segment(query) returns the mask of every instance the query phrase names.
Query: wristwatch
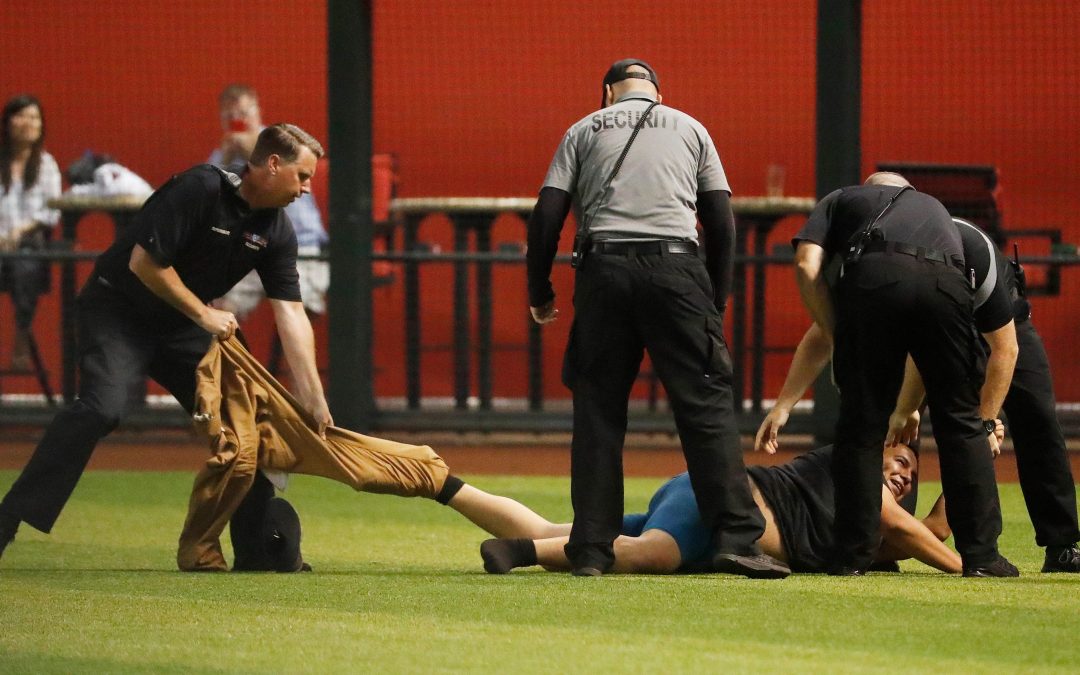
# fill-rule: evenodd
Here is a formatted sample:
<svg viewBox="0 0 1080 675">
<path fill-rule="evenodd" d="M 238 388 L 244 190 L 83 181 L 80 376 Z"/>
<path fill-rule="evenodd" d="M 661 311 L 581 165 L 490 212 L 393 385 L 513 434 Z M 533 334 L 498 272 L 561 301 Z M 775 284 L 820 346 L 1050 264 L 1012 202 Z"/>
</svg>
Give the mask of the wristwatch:
<svg viewBox="0 0 1080 675">
<path fill-rule="evenodd" d="M 991 434 L 995 432 L 996 426 L 996 421 L 991 419 L 989 420 L 982 420 L 982 426 L 987 434 Z"/>
</svg>

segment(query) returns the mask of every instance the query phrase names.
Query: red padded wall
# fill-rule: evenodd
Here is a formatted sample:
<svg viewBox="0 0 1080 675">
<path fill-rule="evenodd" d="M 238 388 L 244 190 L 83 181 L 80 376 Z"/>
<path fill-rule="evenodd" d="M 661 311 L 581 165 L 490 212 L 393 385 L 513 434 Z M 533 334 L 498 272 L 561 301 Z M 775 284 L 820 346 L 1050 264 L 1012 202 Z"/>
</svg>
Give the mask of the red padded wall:
<svg viewBox="0 0 1080 675">
<path fill-rule="evenodd" d="M 815 1 L 741 0 L 706 4 L 684 0 L 644 4 L 613 0 L 520 3 L 495 0 L 375 2 L 374 149 L 397 154 L 400 167 L 399 196 L 534 196 L 564 128 L 596 107 L 600 78 L 609 62 L 628 55 L 648 59 L 659 72 L 665 100 L 700 119 L 712 132 L 736 194 L 761 194 L 768 164 L 784 165 L 786 194 L 810 195 L 813 189 Z M 259 89 L 266 121 L 290 120 L 326 139 L 325 2 L 293 3 L 105 0 L 89 3 L 44 0 L 7 10 L 0 28 L 0 97 L 29 89 L 42 97 L 48 120 L 48 147 L 65 167 L 86 147 L 108 152 L 156 185 L 173 172 L 203 160 L 219 139 L 215 95 L 227 81 L 245 81 Z M 1061 226 L 1067 239 L 1077 239 L 1068 191 L 1080 147 L 1077 127 L 1080 13 L 1069 0 L 973 0 L 963 3 L 864 3 L 864 169 L 884 160 L 993 163 L 1001 169 L 1008 227 Z M 526 313 L 522 267 L 496 268 L 496 395 L 523 396 Z M 424 272 L 425 396 L 451 394 L 449 266 L 438 266 Z M 1058 393 L 1063 399 L 1080 400 L 1080 383 L 1067 356 L 1076 308 L 1077 274 L 1067 269 L 1062 297 L 1036 301 L 1036 313 L 1056 367 Z M 377 394 L 390 397 L 403 394 L 401 283 L 376 291 Z M 807 325 L 788 267 L 769 270 L 769 346 L 793 345 Z M 548 396 L 565 396 L 556 373 L 568 326 L 571 286 L 567 269 L 555 275 L 564 318 L 546 330 Z M 112 227 L 98 216 L 83 222 L 79 245 L 90 250 L 108 244 Z M 446 219 L 434 218 L 423 226 L 422 237 L 448 251 L 453 244 Z M 766 395 L 775 395 L 790 355 L 769 356 Z M 523 225 L 507 217 L 495 226 L 494 242 L 524 241 Z M 49 296 L 37 321 L 39 335 L 56 334 L 57 298 Z M 249 325 L 257 351 L 268 347 L 268 314 L 264 309 Z M 791 217 L 774 232 L 769 245 L 783 245 L 801 221 Z M 54 340 L 42 339 L 50 363 L 59 363 Z M 0 358 L 6 358 L 9 329 L 0 329 Z"/>
</svg>

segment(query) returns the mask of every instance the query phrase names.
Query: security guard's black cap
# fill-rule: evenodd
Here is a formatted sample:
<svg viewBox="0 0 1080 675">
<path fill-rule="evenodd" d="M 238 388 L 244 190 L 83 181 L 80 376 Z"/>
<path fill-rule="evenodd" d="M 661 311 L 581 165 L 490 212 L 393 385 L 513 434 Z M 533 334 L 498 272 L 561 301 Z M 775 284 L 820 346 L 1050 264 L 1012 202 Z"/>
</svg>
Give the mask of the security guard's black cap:
<svg viewBox="0 0 1080 675">
<path fill-rule="evenodd" d="M 659 85 L 658 78 L 653 68 L 644 61 L 639 59 L 623 59 L 612 64 L 605 75 L 603 80 L 601 106 L 602 108 L 606 103 L 605 98 L 606 94 L 605 87 L 631 78 L 648 80 L 653 83 L 659 92 Z M 634 72 L 628 72 L 628 68 L 635 65 L 639 66 L 649 72 L 646 73 Z"/>
<path fill-rule="evenodd" d="M 296 572 L 306 568 L 300 551 L 301 529 L 298 514 L 289 502 L 282 498 L 275 497 L 265 502 L 260 518 L 256 516 L 249 532 L 240 532 L 234 519 L 230 531 L 235 554 L 234 571 L 263 571 Z"/>
</svg>

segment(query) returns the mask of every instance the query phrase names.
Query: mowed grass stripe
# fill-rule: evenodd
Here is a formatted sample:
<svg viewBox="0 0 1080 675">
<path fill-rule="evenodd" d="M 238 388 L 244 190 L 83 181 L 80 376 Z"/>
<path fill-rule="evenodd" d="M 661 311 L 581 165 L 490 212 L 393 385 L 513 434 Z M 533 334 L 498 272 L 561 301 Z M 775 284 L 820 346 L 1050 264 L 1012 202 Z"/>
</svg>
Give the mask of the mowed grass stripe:
<svg viewBox="0 0 1080 675">
<path fill-rule="evenodd" d="M 172 571 L 175 541 L 184 514 L 190 474 L 88 473 L 51 537 L 25 529 L 0 563 L 0 672 L 87 672 L 204 670 L 334 672 L 338 671 L 431 672 L 498 669 L 524 672 L 609 669 L 621 672 L 778 669 L 802 672 L 874 672 L 901 668 L 925 672 L 1018 672 L 1074 669 L 1080 584 L 1076 577 L 1037 575 L 1041 562 L 1017 486 L 1001 486 L 1006 525 L 1001 547 L 1027 574 L 1019 580 L 962 580 L 927 571 L 916 563 L 904 563 L 909 573 L 854 579 L 804 576 L 771 583 L 722 576 L 577 578 L 531 571 L 496 578 L 481 573 L 477 546 L 486 536 L 450 510 L 427 501 L 359 494 L 325 481 L 297 477 L 287 493 L 304 518 L 306 555 L 316 567 L 315 575 L 187 575 Z M 554 520 L 569 518 L 566 478 L 476 477 L 477 486 L 518 498 Z M 659 480 L 627 481 L 628 510 L 643 508 Z M 15 478 L 10 471 L 0 475 L 0 490 Z M 937 495 L 937 485 L 920 490 L 928 500 Z"/>
<path fill-rule="evenodd" d="M 789 625 L 762 626 L 756 621 L 730 626 L 714 623 L 708 613 L 695 612 L 693 623 L 679 619 L 616 627 L 596 616 L 580 616 L 587 629 L 531 621 L 531 611 L 515 620 L 505 610 L 530 609 L 543 612 L 550 608 L 526 602 L 494 607 L 486 619 L 464 619 L 459 611 L 438 611 L 422 617 L 411 611 L 416 596 L 388 595 L 394 611 L 371 608 L 352 611 L 297 607 L 229 596 L 218 601 L 134 597 L 125 594 L 88 591 L 53 591 L 28 594 L 10 608 L 13 630 L 0 643 L 19 645 L 11 651 L 22 658 L 65 656 L 65 663 L 93 659 L 95 654 L 112 654 L 114 668 L 155 668 L 176 663 L 199 663 L 210 654 L 227 670 L 303 670 L 317 664 L 320 671 L 378 668 L 393 670 L 436 670 L 453 665 L 474 667 L 507 661 L 507 648 L 512 648 L 515 669 L 542 670 L 545 664 L 583 662 L 619 670 L 694 669 L 707 666 L 739 669 L 748 666 L 802 670 L 811 664 L 824 669 L 895 670 L 901 657 L 906 668 L 918 671 L 972 668 L 984 672 L 1016 671 L 1026 660 L 1002 659 L 994 648 L 948 656 L 916 636 L 889 627 L 867 646 L 862 630 L 850 636 L 851 620 L 834 622 L 825 633 L 791 629 L 800 617 L 789 617 Z M 40 617 L 40 607 L 69 607 L 67 618 Z M 665 631 L 691 623 L 699 626 L 694 637 Z M 942 635 L 954 652 L 965 636 L 950 631 Z M 1067 661 L 1044 659 L 1042 666 L 1071 666 Z M 894 615 L 896 624 L 904 624 L 911 616 Z M 762 639 L 741 638 L 748 630 Z M 466 597 L 458 608 L 474 604 Z"/>
</svg>

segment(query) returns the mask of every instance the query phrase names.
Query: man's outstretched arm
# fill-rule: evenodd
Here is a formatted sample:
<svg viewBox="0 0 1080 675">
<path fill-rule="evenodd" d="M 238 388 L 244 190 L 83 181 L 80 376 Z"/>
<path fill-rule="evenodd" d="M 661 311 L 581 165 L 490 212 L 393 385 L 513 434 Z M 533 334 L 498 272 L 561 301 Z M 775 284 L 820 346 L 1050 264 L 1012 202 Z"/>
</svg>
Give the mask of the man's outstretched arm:
<svg viewBox="0 0 1080 675">
<path fill-rule="evenodd" d="M 960 555 L 941 542 L 930 529 L 900 506 L 886 487 L 882 486 L 881 530 L 883 539 L 883 544 L 877 560 L 896 560 L 914 558 L 928 565 L 949 573 L 959 573 L 963 570 Z"/>
<path fill-rule="evenodd" d="M 760 426 L 755 439 L 755 450 L 762 451 L 772 454 L 778 450 L 778 433 L 786 423 L 792 409 L 830 360 L 832 351 L 832 342 L 818 324 L 814 323 L 805 333 L 796 350 L 783 385 L 773 408 L 765 418 Z"/>
</svg>

